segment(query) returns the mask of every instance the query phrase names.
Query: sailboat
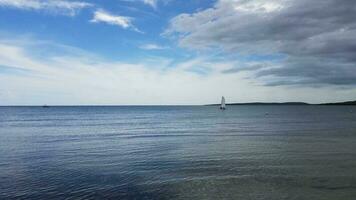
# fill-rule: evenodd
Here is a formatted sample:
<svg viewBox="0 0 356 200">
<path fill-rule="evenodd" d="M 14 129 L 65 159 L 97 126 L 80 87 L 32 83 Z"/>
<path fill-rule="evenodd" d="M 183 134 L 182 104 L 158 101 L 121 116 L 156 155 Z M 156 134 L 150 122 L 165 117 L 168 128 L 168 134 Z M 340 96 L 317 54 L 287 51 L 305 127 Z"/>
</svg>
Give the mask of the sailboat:
<svg viewBox="0 0 356 200">
<path fill-rule="evenodd" d="M 222 96 L 220 108 L 221 110 L 225 110 L 226 109 L 225 100 L 224 96 Z"/>
</svg>

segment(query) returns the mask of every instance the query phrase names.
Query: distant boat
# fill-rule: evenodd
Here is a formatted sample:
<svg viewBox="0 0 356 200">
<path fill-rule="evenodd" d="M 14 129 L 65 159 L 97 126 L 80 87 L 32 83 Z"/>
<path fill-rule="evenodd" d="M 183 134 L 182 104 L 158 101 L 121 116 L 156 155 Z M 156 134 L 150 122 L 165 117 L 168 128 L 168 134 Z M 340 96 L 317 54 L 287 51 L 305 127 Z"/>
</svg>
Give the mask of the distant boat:
<svg viewBox="0 0 356 200">
<path fill-rule="evenodd" d="M 45 108 L 49 108 L 49 106 L 48 105 L 44 105 L 41 107 Z"/>
<path fill-rule="evenodd" d="M 225 100 L 224 95 L 221 100 L 220 110 L 221 108 L 221 110 L 225 110 L 226 108 Z"/>
</svg>

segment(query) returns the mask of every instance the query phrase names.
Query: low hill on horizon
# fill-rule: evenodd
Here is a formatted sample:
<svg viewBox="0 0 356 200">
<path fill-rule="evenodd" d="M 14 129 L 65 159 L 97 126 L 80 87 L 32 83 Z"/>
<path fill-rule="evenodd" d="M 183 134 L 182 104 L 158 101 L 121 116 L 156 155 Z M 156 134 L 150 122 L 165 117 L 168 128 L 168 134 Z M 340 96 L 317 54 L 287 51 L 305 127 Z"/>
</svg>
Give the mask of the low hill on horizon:
<svg viewBox="0 0 356 200">
<path fill-rule="evenodd" d="M 317 104 L 320 105 L 356 105 L 356 101 L 346 101 L 348 102 L 343 102 L 331 103 Z"/>
<path fill-rule="evenodd" d="M 312 104 L 304 102 L 259 102 L 241 103 L 227 103 L 226 105 L 232 106 L 237 105 L 356 105 L 356 101 L 348 101 L 344 102 L 328 103 Z M 205 106 L 217 106 L 221 104 L 219 104 L 209 104 Z"/>
</svg>

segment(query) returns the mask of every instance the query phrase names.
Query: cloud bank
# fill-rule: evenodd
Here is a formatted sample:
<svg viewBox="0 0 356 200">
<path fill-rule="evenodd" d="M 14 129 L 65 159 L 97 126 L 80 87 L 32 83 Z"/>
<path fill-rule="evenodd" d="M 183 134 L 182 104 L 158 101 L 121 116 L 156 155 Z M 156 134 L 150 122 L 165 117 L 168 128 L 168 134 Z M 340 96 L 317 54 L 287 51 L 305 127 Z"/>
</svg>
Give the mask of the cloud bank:
<svg viewBox="0 0 356 200">
<path fill-rule="evenodd" d="M 192 14 L 181 14 L 171 20 L 170 25 L 165 34 L 178 38 L 179 45 L 185 48 L 197 50 L 206 50 L 221 49 L 230 54 L 251 55 L 280 55 L 283 59 L 263 68 L 256 68 L 255 77 L 265 80 L 266 85 L 293 85 L 316 86 L 330 85 L 351 86 L 356 85 L 356 20 L 356 1 L 350 0 L 255 0 L 248 1 L 243 0 L 218 0 L 213 8 L 199 11 Z"/>
<path fill-rule="evenodd" d="M 246 71 L 237 74 L 231 73 L 221 73 L 237 63 L 226 61 L 214 61 L 208 58 L 201 57 L 174 63 L 170 60 L 159 58 L 155 60 L 143 58 L 133 63 L 127 63 L 104 59 L 97 55 L 73 47 L 31 39 L 30 41 L 0 40 L 0 105 L 13 105 L 24 104 L 24 98 L 27 105 L 41 105 L 45 104 L 56 105 L 71 105 L 75 104 L 82 105 L 107 105 L 111 104 L 120 105 L 142 105 L 153 104 L 157 105 L 168 104 L 203 104 L 219 102 L 221 95 L 226 96 L 228 102 L 273 101 L 299 101 L 319 102 L 322 96 L 326 101 L 337 101 L 354 98 L 356 90 L 336 90 L 332 88 L 305 89 L 261 86 L 255 81 L 246 79 L 250 72 Z M 252 70 L 257 66 L 249 65 Z M 53 55 L 50 51 L 57 52 Z M 294 93 L 299 93 L 297 98 Z"/>
</svg>

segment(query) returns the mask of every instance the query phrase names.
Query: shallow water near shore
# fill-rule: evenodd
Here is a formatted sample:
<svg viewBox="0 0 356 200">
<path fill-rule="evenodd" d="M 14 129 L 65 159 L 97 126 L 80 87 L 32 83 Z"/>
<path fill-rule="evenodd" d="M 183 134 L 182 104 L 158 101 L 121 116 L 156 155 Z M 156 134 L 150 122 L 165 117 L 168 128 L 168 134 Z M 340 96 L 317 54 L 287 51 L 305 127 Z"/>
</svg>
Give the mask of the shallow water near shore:
<svg viewBox="0 0 356 200">
<path fill-rule="evenodd" d="M 267 199 L 333 199 L 354 200 L 356 196 L 356 106 L 229 106 L 227 110 L 221 111 L 215 106 L 131 106 L 125 107 L 0 107 L 0 199 Z"/>
</svg>

